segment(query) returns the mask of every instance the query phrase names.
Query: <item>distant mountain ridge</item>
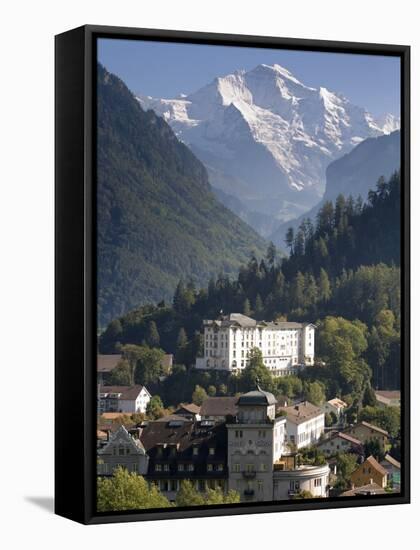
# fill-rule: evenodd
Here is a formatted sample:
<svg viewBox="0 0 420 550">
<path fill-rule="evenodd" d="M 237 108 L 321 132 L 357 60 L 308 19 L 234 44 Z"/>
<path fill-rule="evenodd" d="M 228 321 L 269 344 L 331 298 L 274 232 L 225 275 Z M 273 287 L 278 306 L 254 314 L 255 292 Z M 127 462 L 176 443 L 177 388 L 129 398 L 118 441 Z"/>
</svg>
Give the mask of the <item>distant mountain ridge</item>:
<svg viewBox="0 0 420 550">
<path fill-rule="evenodd" d="M 325 169 L 330 162 L 346 153 L 366 138 L 387 134 L 399 128 L 399 120 L 388 113 L 377 120 L 364 109 L 350 103 L 343 95 L 330 91 L 324 87 L 316 88 L 305 85 L 279 64 L 271 66 L 262 64 L 249 71 L 239 71 L 216 79 L 193 94 L 173 99 L 152 98 L 139 94 L 137 99 L 145 109 L 152 109 L 169 123 L 178 137 L 187 144 L 208 169 L 211 184 L 228 198 L 233 197 L 241 201 L 243 214 L 255 218 L 254 227 L 265 235 L 271 233 L 275 225 L 301 214 L 316 204 L 323 195 L 325 184 Z M 264 229 L 258 223 L 259 217 L 253 214 L 263 214 L 269 222 Z"/>
<path fill-rule="evenodd" d="M 261 252 L 265 246 L 263 239 L 217 200 L 212 192 L 205 167 L 183 143 L 179 141 L 168 124 L 151 111 L 145 112 L 122 81 L 98 64 L 98 185 L 97 204 L 98 292 L 99 324 L 102 326 L 111 320 L 142 304 L 171 299 L 179 278 L 191 279 L 198 285 L 202 285 L 219 272 L 235 275 L 239 267 L 248 260 L 251 251 Z"/>
<path fill-rule="evenodd" d="M 295 219 L 282 224 L 270 237 L 278 246 L 284 247 L 284 238 L 289 227 L 296 229 L 306 217 L 314 220 L 319 210 L 327 200 L 334 201 L 340 193 L 348 198 L 351 194 L 355 200 L 360 195 L 363 200 L 367 199 L 369 190 L 374 189 L 378 179 L 383 176 L 387 179 L 396 171 L 400 170 L 401 154 L 400 131 L 395 131 L 390 134 L 364 140 L 351 151 L 345 155 L 331 163 L 326 170 L 326 188 L 322 200 L 306 213 Z"/>
</svg>

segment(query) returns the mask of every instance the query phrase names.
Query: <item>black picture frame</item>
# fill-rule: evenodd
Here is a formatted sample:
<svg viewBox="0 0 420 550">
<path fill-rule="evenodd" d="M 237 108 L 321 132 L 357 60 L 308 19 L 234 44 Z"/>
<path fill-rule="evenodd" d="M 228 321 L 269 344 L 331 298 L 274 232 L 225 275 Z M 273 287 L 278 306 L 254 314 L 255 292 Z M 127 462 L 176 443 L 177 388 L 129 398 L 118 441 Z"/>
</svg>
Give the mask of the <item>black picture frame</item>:
<svg viewBox="0 0 420 550">
<path fill-rule="evenodd" d="M 410 46 L 190 32 L 86 25 L 58 35 L 55 39 L 55 111 L 56 125 L 55 174 L 56 188 L 55 256 L 55 512 L 59 515 L 86 524 L 292 511 L 410 503 L 410 193 Z M 97 38 L 120 38 L 157 41 L 288 49 L 326 52 L 400 56 L 401 63 L 401 169 L 403 198 L 401 215 L 402 315 L 402 403 L 401 494 L 365 497 L 316 499 L 270 503 L 211 506 L 99 514 L 95 512 L 96 454 L 96 338 L 95 191 L 96 172 L 95 155 L 95 114 L 96 42 Z"/>
</svg>

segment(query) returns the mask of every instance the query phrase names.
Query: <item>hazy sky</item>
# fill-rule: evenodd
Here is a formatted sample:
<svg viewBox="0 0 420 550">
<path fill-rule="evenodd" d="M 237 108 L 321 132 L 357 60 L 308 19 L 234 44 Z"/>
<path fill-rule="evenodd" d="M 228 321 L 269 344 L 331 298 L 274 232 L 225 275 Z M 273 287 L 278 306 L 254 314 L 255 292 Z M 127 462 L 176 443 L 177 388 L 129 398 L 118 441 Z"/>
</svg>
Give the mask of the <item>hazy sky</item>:
<svg viewBox="0 0 420 550">
<path fill-rule="evenodd" d="M 298 51 L 188 44 L 112 39 L 98 39 L 98 59 L 109 71 L 118 75 L 132 91 L 160 98 L 173 98 L 182 93 L 188 94 L 207 84 L 217 76 L 222 76 L 240 69 L 249 70 L 261 63 L 283 65 L 305 84 L 314 87 L 323 86 L 335 92 L 341 92 L 353 103 L 365 108 L 374 115 L 389 113 L 400 116 L 400 62 L 398 57 L 327 53 Z"/>
</svg>

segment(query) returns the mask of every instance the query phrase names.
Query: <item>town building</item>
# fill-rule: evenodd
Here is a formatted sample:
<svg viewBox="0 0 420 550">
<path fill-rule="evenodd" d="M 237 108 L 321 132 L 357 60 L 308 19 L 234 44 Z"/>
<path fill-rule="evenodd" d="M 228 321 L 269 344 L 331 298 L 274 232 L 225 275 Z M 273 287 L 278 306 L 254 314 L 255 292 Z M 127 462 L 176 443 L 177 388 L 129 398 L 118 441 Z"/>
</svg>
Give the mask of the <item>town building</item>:
<svg viewBox="0 0 420 550">
<path fill-rule="evenodd" d="M 238 397 L 228 397 L 224 396 L 222 397 L 208 397 L 203 402 L 200 409 L 200 413 L 203 419 L 212 420 L 219 422 L 226 421 L 229 417 L 233 417 L 237 415 L 238 409 L 237 403 L 238 401 Z"/>
<path fill-rule="evenodd" d="M 360 487 L 371 483 L 375 483 L 384 489 L 387 485 L 387 472 L 383 466 L 372 456 L 369 456 L 363 463 L 359 465 L 351 475 L 351 481 L 355 487 Z"/>
<path fill-rule="evenodd" d="M 97 382 L 100 386 L 104 384 L 105 378 L 120 362 L 122 359 L 122 354 L 97 354 Z"/>
<path fill-rule="evenodd" d="M 386 454 L 384 458 L 380 463 L 382 467 L 386 470 L 387 474 L 387 484 L 392 487 L 394 491 L 398 492 L 400 490 L 401 478 L 401 466 L 399 461 L 398 461 L 390 455 Z"/>
<path fill-rule="evenodd" d="M 284 445 L 285 437 L 286 420 L 283 416 L 276 418 L 275 410 L 276 400 L 272 394 L 264 391 L 257 386 L 256 390 L 241 395 L 237 401 L 238 413 L 235 421 L 226 425 L 228 434 L 228 452 L 229 488 L 237 491 L 240 495 L 242 501 L 258 501 L 273 500 L 273 465 L 285 451 Z"/>
<path fill-rule="evenodd" d="M 199 421 L 180 414 L 173 414 L 155 421 L 144 421 L 128 429 L 121 429 L 114 424 L 98 426 L 98 475 L 110 475 L 117 465 L 126 465 L 130 471 L 136 471 L 158 487 L 161 492 L 171 501 L 175 500 L 183 480 L 191 481 L 196 489 L 204 493 L 210 489 L 220 488 L 224 493 L 231 489 L 238 491 L 242 502 L 284 500 L 292 497 L 301 491 L 310 491 L 313 496 L 328 497 L 329 465 L 313 466 L 297 463 L 295 454 L 291 454 L 285 444 L 286 436 L 286 416 L 276 414 L 276 397 L 258 387 L 254 390 L 235 398 L 234 409 L 222 409 L 222 414 L 217 414 L 215 419 L 203 418 Z M 134 458 L 140 462 L 134 467 Z M 183 412 L 184 405 L 177 410 Z M 143 461 L 147 456 L 147 467 Z"/>
<path fill-rule="evenodd" d="M 375 395 L 376 399 L 379 406 L 386 407 L 391 406 L 400 407 L 401 392 L 397 390 L 396 391 L 376 390 Z"/>
<path fill-rule="evenodd" d="M 280 409 L 286 417 L 286 431 L 287 435 L 286 442 L 293 449 L 300 449 L 307 446 L 312 445 L 317 443 L 324 432 L 325 424 L 325 414 L 323 410 L 307 401 L 286 407 L 281 407 Z"/>
<path fill-rule="evenodd" d="M 369 441 L 377 441 L 379 444 L 382 451 L 388 447 L 389 443 L 389 435 L 387 431 L 365 421 L 362 421 L 346 429 L 345 432 L 359 440 L 364 444 Z"/>
<path fill-rule="evenodd" d="M 351 487 L 353 488 L 344 492 L 339 495 L 341 497 L 366 496 L 372 496 L 377 495 L 386 494 L 386 491 L 380 486 L 376 483 L 372 482 L 360 487 Z"/>
<path fill-rule="evenodd" d="M 126 468 L 129 472 L 133 472 L 140 475 L 146 475 L 148 471 L 148 464 L 149 458 L 146 453 L 145 449 L 140 440 L 133 437 L 124 426 L 120 426 L 114 433 L 107 432 L 107 439 L 104 440 L 102 435 L 100 446 L 97 452 L 98 457 L 97 466 L 98 475 L 104 476 L 108 476 L 112 475 L 115 469 L 120 466 Z"/>
<path fill-rule="evenodd" d="M 103 386 L 99 388 L 98 409 L 98 413 L 101 414 L 105 412 L 121 412 L 129 414 L 138 413 L 145 413 L 149 402 L 151 398 L 151 395 L 145 386 L 139 385 L 132 386 Z"/>
<path fill-rule="evenodd" d="M 325 403 L 322 407 L 325 413 L 333 413 L 336 417 L 339 423 L 344 414 L 345 410 L 348 406 L 344 401 L 338 398 L 333 398 Z"/>
<path fill-rule="evenodd" d="M 222 491 L 227 491 L 228 479 L 228 474 L 226 458 L 226 450 L 227 442 L 225 425 L 207 421 L 195 422 L 179 416 L 177 420 L 146 422 L 139 437 L 149 457 L 149 468 L 146 478 L 155 484 L 159 489 L 170 501 L 174 501 L 182 480 L 191 481 L 197 490 L 203 492 L 220 487 Z"/>
<path fill-rule="evenodd" d="M 346 453 L 363 454 L 363 446 L 362 442 L 346 433 L 337 432 L 332 434 L 326 439 L 319 441 L 317 447 L 322 453 L 328 457 L 340 453 Z"/>
<path fill-rule="evenodd" d="M 329 481 L 330 469 L 328 464 L 320 465 L 295 465 L 291 466 L 288 461 L 281 460 L 274 465 L 273 480 L 273 500 L 286 500 L 294 497 L 303 491 L 307 491 L 314 497 L 327 497 L 329 493 Z"/>
<path fill-rule="evenodd" d="M 201 407 L 193 403 L 181 403 L 178 407 L 174 412 L 175 415 L 181 416 L 190 420 L 197 420 L 197 421 L 201 420 L 201 413 L 200 415 Z"/>
<path fill-rule="evenodd" d="M 236 372 L 246 367 L 249 362 L 250 351 L 254 348 L 261 350 L 264 363 L 274 376 L 291 374 L 308 365 L 313 365 L 314 361 L 315 337 L 315 325 L 308 323 L 284 322 L 273 322 L 257 321 L 240 313 L 233 313 L 215 320 L 204 320 L 204 356 L 196 359 L 196 368 L 222 370 Z"/>
</svg>

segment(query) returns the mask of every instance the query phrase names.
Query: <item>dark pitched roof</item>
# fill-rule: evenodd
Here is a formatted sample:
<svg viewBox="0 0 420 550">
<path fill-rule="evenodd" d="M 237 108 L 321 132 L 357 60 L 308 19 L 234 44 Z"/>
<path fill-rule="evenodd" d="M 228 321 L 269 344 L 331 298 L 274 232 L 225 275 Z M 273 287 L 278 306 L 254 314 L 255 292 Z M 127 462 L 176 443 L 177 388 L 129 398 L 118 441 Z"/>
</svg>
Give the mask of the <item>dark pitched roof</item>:
<svg viewBox="0 0 420 550">
<path fill-rule="evenodd" d="M 257 389 L 246 393 L 240 396 L 238 400 L 238 406 L 247 405 L 260 405 L 264 406 L 271 405 L 276 405 L 277 401 L 273 394 L 269 392 L 264 391 L 257 385 Z"/>
<path fill-rule="evenodd" d="M 181 416 L 184 411 L 190 414 L 200 414 L 200 410 L 201 410 L 200 406 L 197 405 L 193 403 L 180 403 L 178 407 L 175 411 L 175 414 L 180 414 Z"/>
<path fill-rule="evenodd" d="M 357 496 L 361 495 L 364 496 L 382 494 L 386 494 L 386 491 L 376 483 L 372 483 L 359 487 L 353 488 L 353 489 L 341 493 L 341 497 L 353 496 Z"/>
<path fill-rule="evenodd" d="M 207 474 L 216 476 L 227 475 L 226 464 L 227 431 L 224 423 L 212 423 L 206 426 L 206 423 L 184 420 L 183 422 L 149 422 L 142 431 L 140 439 L 150 458 L 149 463 L 149 476 L 170 477 L 188 475 L 189 478 L 206 476 Z M 211 473 L 207 472 L 207 463 L 224 463 L 224 471 Z M 179 473 L 177 467 L 178 463 L 194 463 L 194 472 Z M 155 473 L 155 465 L 161 463 L 169 464 L 169 470 Z M 214 449 L 214 453 L 210 455 L 210 449 Z M 192 451 L 196 448 L 197 452 Z"/>
<path fill-rule="evenodd" d="M 368 464 L 372 467 L 378 472 L 382 475 L 386 476 L 388 472 L 385 469 L 371 454 L 365 461 L 365 462 L 360 465 L 359 468 L 364 466 L 364 465 Z"/>
<path fill-rule="evenodd" d="M 318 407 L 307 401 L 305 401 L 288 407 L 280 407 L 279 411 L 280 410 L 286 411 L 287 419 L 288 420 L 296 424 L 302 423 L 318 416 L 325 413 Z"/>
<path fill-rule="evenodd" d="M 387 431 L 374 425 L 369 423 L 365 421 L 361 421 L 360 424 L 368 428 L 384 435 L 387 436 L 389 435 Z M 357 429 L 357 424 L 356 427 Z"/>
<path fill-rule="evenodd" d="M 237 413 L 237 405 L 238 397 L 207 397 L 203 402 L 201 406 L 200 411 L 201 416 L 225 416 L 230 415 L 235 416 Z"/>
<path fill-rule="evenodd" d="M 382 464 L 385 462 L 386 462 L 399 469 L 401 468 L 401 465 L 399 461 L 398 461 L 390 455 L 388 454 L 386 454 L 381 464 Z"/>
<path fill-rule="evenodd" d="M 97 354 L 97 372 L 104 372 L 102 373 L 111 372 L 115 368 L 122 358 L 122 354 L 109 354 L 105 355 L 101 354 Z"/>
<path fill-rule="evenodd" d="M 175 413 L 173 414 L 169 414 L 154 421 L 159 422 L 168 422 L 172 421 L 181 422 L 188 422 L 188 419 L 181 415 Z"/>
<path fill-rule="evenodd" d="M 147 391 L 147 388 L 141 385 L 135 385 L 133 386 L 102 386 L 100 389 L 100 394 L 120 394 L 119 398 L 123 400 L 131 400 L 136 399 L 143 388 Z"/>
<path fill-rule="evenodd" d="M 376 390 L 374 395 L 378 395 L 387 399 L 400 399 L 401 393 L 399 390 L 390 391 L 384 390 Z"/>
<path fill-rule="evenodd" d="M 338 432 L 338 433 L 332 436 L 331 439 L 338 437 L 347 441 L 357 446 L 362 446 L 362 442 L 359 440 L 347 434 L 342 432 Z"/>
</svg>

